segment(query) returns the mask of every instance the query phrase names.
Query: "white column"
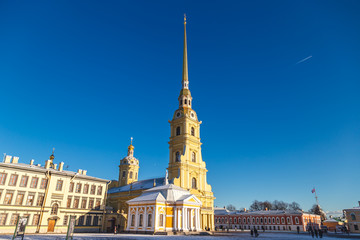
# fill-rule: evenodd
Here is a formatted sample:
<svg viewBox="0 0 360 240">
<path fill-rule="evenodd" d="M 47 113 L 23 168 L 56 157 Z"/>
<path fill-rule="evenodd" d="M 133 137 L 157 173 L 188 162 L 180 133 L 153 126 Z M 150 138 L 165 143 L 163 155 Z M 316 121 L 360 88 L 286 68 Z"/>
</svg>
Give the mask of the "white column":
<svg viewBox="0 0 360 240">
<path fill-rule="evenodd" d="M 139 214 L 138 207 L 136 207 L 135 218 L 135 222 L 134 226 L 137 231 L 138 228 L 138 222 Z"/>
<path fill-rule="evenodd" d="M 143 217 L 143 228 L 146 232 L 147 222 L 147 208 L 145 205 L 145 209 Z"/>
<path fill-rule="evenodd" d="M 177 208 L 177 229 L 180 230 L 181 230 L 181 221 L 180 220 L 181 216 L 180 212 L 180 208 Z"/>
<path fill-rule="evenodd" d="M 189 216 L 190 218 L 189 225 L 190 223 L 189 230 L 193 230 L 193 216 L 192 212 L 194 212 L 192 210 L 194 209 L 190 208 L 189 211 Z"/>
<path fill-rule="evenodd" d="M 186 209 L 184 206 L 182 209 L 182 228 L 184 232 L 186 229 Z"/>
<path fill-rule="evenodd" d="M 174 207 L 173 222 L 174 220 L 173 225 L 173 230 L 177 231 L 177 209 L 178 208 Z"/>
</svg>

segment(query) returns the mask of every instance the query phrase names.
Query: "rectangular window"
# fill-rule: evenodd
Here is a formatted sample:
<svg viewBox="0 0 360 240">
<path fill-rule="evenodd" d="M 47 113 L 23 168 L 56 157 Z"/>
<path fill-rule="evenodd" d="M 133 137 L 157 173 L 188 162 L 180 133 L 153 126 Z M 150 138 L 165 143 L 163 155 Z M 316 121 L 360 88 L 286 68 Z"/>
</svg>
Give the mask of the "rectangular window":
<svg viewBox="0 0 360 240">
<path fill-rule="evenodd" d="M 15 205 L 22 205 L 24 197 L 24 193 L 18 193 L 16 200 Z"/>
<path fill-rule="evenodd" d="M 30 188 L 37 188 L 38 180 L 38 178 L 37 177 L 33 177 L 30 185 Z"/>
<path fill-rule="evenodd" d="M 34 195 L 28 195 L 26 203 L 27 206 L 32 206 L 34 201 Z"/>
<path fill-rule="evenodd" d="M 10 221 L 10 224 L 8 225 L 16 225 L 19 215 L 20 214 L 12 214 Z"/>
<path fill-rule="evenodd" d="M 359 228 L 357 224 L 354 224 L 354 228 L 355 230 L 359 230 Z"/>
<path fill-rule="evenodd" d="M 94 200 L 92 199 L 90 199 L 89 202 L 88 208 L 92 209 L 94 204 Z"/>
<path fill-rule="evenodd" d="M 98 224 L 99 220 L 99 217 L 98 216 L 94 216 L 93 225 L 96 226 L 100 224 Z"/>
<path fill-rule="evenodd" d="M 68 217 L 69 217 L 67 214 L 65 217 L 64 215 L 63 225 L 65 225 L 65 227 L 68 223 Z"/>
<path fill-rule="evenodd" d="M 95 194 L 96 188 L 96 187 L 97 186 L 93 185 L 92 184 L 90 194 Z"/>
<path fill-rule="evenodd" d="M 4 204 L 11 204 L 13 195 L 13 193 L 6 193 L 4 201 Z"/>
<path fill-rule="evenodd" d="M 74 188 L 74 184 L 72 181 L 69 186 L 69 192 L 73 192 Z"/>
<path fill-rule="evenodd" d="M 82 199 L 82 201 L 81 208 L 84 209 L 86 208 L 86 204 L 87 200 L 86 199 Z"/>
<path fill-rule="evenodd" d="M 4 185 L 6 180 L 7 174 L 5 173 L 0 173 L 0 185 Z"/>
<path fill-rule="evenodd" d="M 47 179 L 44 178 L 41 180 L 40 189 L 45 189 L 47 185 Z"/>
<path fill-rule="evenodd" d="M 96 200 L 96 202 L 95 209 L 99 209 L 100 207 L 101 200 L 100 202 L 100 200 Z"/>
<path fill-rule="evenodd" d="M 83 193 L 86 194 L 88 194 L 89 189 L 89 185 L 87 184 L 85 184 L 84 187 Z"/>
<path fill-rule="evenodd" d="M 102 195 L 102 186 L 98 186 L 97 195 Z"/>
<path fill-rule="evenodd" d="M 62 191 L 63 180 L 62 182 L 62 180 L 58 180 L 57 182 L 56 189 L 58 191 Z"/>
<path fill-rule="evenodd" d="M 15 186 L 17 182 L 18 176 L 19 175 L 13 174 L 10 176 L 9 186 Z"/>
<path fill-rule="evenodd" d="M 6 213 L 2 213 L 1 215 L 0 213 L 0 225 L 5 225 L 7 217 L 7 214 Z"/>
<path fill-rule="evenodd" d="M 20 183 L 20 187 L 26 187 L 27 185 L 28 180 L 28 176 L 22 176 L 21 179 Z"/>
<path fill-rule="evenodd" d="M 89 226 L 91 225 L 91 220 L 92 216 L 87 216 L 86 219 L 86 225 Z"/>
<path fill-rule="evenodd" d="M 71 203 L 72 199 L 70 196 L 67 200 L 67 208 L 70 208 L 71 207 Z"/>
<path fill-rule="evenodd" d="M 80 226 L 84 225 L 84 216 L 80 216 L 79 218 L 78 225 Z"/>
<path fill-rule="evenodd" d="M 75 191 L 77 193 L 81 193 L 81 184 L 79 183 L 77 183 Z"/>
<path fill-rule="evenodd" d="M 39 194 L 38 197 L 37 201 L 36 206 L 42 206 L 43 204 L 44 199 L 44 195 L 43 194 Z"/>
<path fill-rule="evenodd" d="M 38 214 L 34 214 L 33 218 L 32 225 L 38 225 L 39 223 L 40 215 Z"/>
<path fill-rule="evenodd" d="M 73 208 L 78 208 L 79 206 L 79 199 L 74 199 Z"/>
</svg>

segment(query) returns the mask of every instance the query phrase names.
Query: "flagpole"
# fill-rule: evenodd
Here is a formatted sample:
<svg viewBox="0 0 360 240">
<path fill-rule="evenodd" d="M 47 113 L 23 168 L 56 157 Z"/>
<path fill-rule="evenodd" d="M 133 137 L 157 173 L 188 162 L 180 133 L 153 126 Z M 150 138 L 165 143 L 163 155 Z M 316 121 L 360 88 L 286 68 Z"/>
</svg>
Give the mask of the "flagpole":
<svg viewBox="0 0 360 240">
<path fill-rule="evenodd" d="M 315 196 L 317 204 L 319 207 L 318 196 L 317 198 L 316 188 L 314 188 L 315 192 L 314 190 L 315 194 Z"/>
</svg>

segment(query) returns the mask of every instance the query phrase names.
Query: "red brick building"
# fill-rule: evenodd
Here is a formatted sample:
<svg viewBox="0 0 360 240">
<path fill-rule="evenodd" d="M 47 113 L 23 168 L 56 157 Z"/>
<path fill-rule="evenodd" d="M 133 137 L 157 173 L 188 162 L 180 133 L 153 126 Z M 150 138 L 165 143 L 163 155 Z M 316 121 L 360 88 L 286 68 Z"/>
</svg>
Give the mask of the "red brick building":
<svg viewBox="0 0 360 240">
<path fill-rule="evenodd" d="M 256 211 L 237 211 L 231 212 L 225 209 L 221 209 L 217 208 L 219 209 L 215 209 L 215 227 L 222 229 L 227 228 L 231 229 L 246 230 L 254 229 L 255 228 L 259 230 L 286 231 L 297 231 L 298 226 L 300 231 L 306 231 L 310 227 L 314 228 L 319 229 L 321 225 L 321 220 L 320 215 L 305 213 L 300 211 L 280 210 Z"/>
</svg>

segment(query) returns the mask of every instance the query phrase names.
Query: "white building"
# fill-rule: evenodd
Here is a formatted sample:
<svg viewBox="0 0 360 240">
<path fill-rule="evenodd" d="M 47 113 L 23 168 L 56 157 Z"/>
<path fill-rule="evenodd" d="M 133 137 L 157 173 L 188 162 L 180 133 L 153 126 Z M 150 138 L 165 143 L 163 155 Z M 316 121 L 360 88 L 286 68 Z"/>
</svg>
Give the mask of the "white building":
<svg viewBox="0 0 360 240">
<path fill-rule="evenodd" d="M 172 184 L 167 184 L 165 185 L 156 187 L 146 190 L 139 197 L 126 201 L 129 205 L 127 231 L 134 232 L 147 232 L 151 233 L 168 232 L 173 232 L 177 231 L 188 232 L 192 231 L 196 232 L 201 231 L 200 218 L 200 206 L 202 205 L 201 201 L 188 191 Z"/>
<path fill-rule="evenodd" d="M 64 162 L 60 162 L 58 166 L 53 161 L 55 156 L 52 154 L 43 167 L 39 164 L 35 165 L 32 159 L 29 164 L 19 163 L 17 157 L 5 156 L 3 161 L 0 165 L 0 233 L 13 233 L 18 216 L 28 216 L 29 218 L 26 233 L 33 233 L 37 232 L 42 233 L 50 232 L 63 233 L 67 231 L 69 216 L 77 216 L 75 232 L 98 232 L 101 230 L 107 186 L 108 180 L 101 179 L 89 176 L 85 170 L 78 170 L 78 172 L 73 172 L 64 170 Z"/>
</svg>

